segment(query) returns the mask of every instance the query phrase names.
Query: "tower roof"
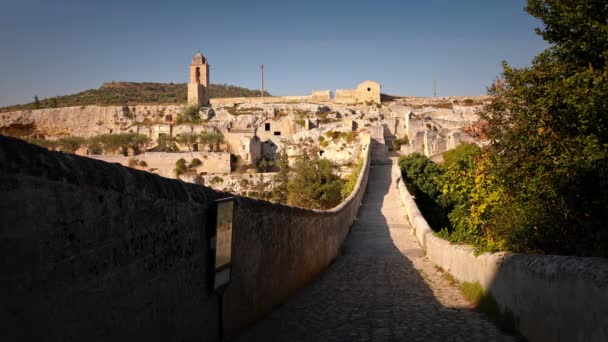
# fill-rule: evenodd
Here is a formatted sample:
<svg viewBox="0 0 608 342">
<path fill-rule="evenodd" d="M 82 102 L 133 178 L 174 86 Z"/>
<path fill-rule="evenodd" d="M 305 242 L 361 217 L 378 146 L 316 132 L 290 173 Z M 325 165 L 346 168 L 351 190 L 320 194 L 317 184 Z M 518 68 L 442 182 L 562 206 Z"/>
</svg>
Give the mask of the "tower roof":
<svg viewBox="0 0 608 342">
<path fill-rule="evenodd" d="M 206 59 L 202 54 L 200 51 L 196 53 L 192 59 L 192 64 L 204 64 L 206 63 Z"/>
</svg>

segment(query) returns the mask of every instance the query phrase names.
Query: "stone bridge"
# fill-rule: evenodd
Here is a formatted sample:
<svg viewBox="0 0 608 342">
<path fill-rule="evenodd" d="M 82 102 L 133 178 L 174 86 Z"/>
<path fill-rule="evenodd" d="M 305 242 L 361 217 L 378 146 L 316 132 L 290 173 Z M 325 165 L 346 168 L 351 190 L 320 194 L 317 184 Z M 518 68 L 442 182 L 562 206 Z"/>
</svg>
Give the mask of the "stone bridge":
<svg viewBox="0 0 608 342">
<path fill-rule="evenodd" d="M 496 264 L 487 271 L 477 263 L 495 259 L 477 259 L 471 251 L 434 240 L 405 190 L 382 143 L 371 140 L 356 188 L 348 199 L 332 210 L 323 211 L 303 209 L 237 196 L 234 223 L 232 280 L 223 297 L 223 333 L 226 338 L 239 341 L 308 341 L 431 340 L 462 341 L 513 340 L 465 300 L 455 285 L 432 263 L 439 264 L 461 281 L 471 275 L 492 273 L 502 284 L 482 282 L 486 290 L 495 295 L 502 309 L 509 310 L 523 335 L 532 340 L 607 340 L 608 270 L 607 260 L 592 258 L 547 259 L 539 256 L 524 260 L 502 256 L 507 265 Z M 100 161 L 50 151 L 0 135 L 0 287 L 0 317 L 3 340 L 65 341 L 70 340 L 141 340 L 218 341 L 219 299 L 206 285 L 209 268 L 209 252 L 206 241 L 210 203 L 229 194 Z M 512 284 L 510 296 L 504 294 Z"/>
</svg>

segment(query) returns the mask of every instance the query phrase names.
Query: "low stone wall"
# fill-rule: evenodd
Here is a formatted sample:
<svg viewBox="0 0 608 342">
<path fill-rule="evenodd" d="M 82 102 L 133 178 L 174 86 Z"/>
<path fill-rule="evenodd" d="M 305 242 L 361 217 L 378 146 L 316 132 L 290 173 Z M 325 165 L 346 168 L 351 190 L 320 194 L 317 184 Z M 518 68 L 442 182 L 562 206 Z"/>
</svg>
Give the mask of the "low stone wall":
<svg viewBox="0 0 608 342">
<path fill-rule="evenodd" d="M 457 280 L 463 282 L 478 282 L 498 303 L 503 311 L 513 316 L 518 330 L 531 341 L 608 341 L 608 259 L 542 255 L 533 255 L 506 253 L 483 254 L 475 256 L 473 247 L 453 244 L 434 235 L 431 229 L 417 207 L 413 197 L 401 181 L 399 188 L 401 200 L 419 243 L 426 251 L 428 259 L 449 273 Z M 400 176 L 400 169 L 394 163 L 393 172 Z"/>
<path fill-rule="evenodd" d="M 0 287 L 0 319 L 3 325 L 2 337 L 8 341 L 35 340 L 54 341 L 77 340 L 146 340 L 215 341 L 218 336 L 218 297 L 208 290 L 207 210 L 213 200 L 231 195 L 203 187 L 92 159 L 49 151 L 16 139 L 0 136 Z M 230 337 L 268 313 L 288 296 L 311 280 L 334 259 L 354 220 L 366 187 L 369 170 L 369 147 L 366 147 L 365 162 L 357 186 L 349 198 L 332 210 L 320 211 L 293 207 L 237 196 L 234 223 L 232 280 L 224 296 L 224 320 L 226 337 Z"/>
<path fill-rule="evenodd" d="M 278 103 L 291 102 L 306 102 L 312 100 L 312 96 L 269 96 L 265 97 L 248 97 L 226 98 L 215 98 L 210 100 L 210 104 L 214 106 L 218 106 L 227 105 L 247 103 L 254 104 Z"/>
</svg>

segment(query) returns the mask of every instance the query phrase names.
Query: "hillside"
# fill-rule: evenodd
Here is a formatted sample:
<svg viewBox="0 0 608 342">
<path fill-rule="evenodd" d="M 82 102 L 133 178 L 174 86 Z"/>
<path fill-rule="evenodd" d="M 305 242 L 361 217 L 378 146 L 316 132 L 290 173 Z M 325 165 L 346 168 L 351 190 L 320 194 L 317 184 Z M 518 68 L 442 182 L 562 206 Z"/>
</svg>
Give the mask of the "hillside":
<svg viewBox="0 0 608 342">
<path fill-rule="evenodd" d="M 94 105 L 124 105 L 147 104 L 174 104 L 185 103 L 187 99 L 187 84 L 183 83 L 126 82 L 111 82 L 102 84 L 99 88 L 87 90 L 76 94 L 60 96 L 52 98 L 40 99 L 38 105 L 34 102 L 0 108 L 0 112 L 29 109 L 63 107 Z M 211 84 L 209 90 L 211 98 L 234 97 L 252 97 L 259 96 L 259 90 L 254 90 L 231 85 L 221 84 Z M 271 95 L 267 92 L 265 92 L 266 97 Z"/>
</svg>

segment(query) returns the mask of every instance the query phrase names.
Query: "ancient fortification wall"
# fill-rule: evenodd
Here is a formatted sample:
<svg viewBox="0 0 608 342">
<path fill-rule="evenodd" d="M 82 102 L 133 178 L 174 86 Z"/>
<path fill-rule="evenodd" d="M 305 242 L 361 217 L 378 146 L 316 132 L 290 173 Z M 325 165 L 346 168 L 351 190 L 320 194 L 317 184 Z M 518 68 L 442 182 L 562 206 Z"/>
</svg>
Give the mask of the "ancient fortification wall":
<svg viewBox="0 0 608 342">
<path fill-rule="evenodd" d="M 431 229 L 417 207 L 413 198 L 401 181 L 399 188 L 401 199 L 415 235 L 431 261 L 461 282 L 479 283 L 487 293 L 492 295 L 504 312 L 511 315 L 518 330 L 530 341 L 608 341 L 608 259 L 594 258 L 503 253 L 486 253 L 476 256 L 471 246 L 455 245 L 434 235 Z M 400 174 L 398 167 L 394 164 L 393 172 Z"/>
<path fill-rule="evenodd" d="M 4 328 L 2 335 L 6 340 L 180 340 L 217 341 L 218 297 L 208 292 L 206 280 L 208 275 L 207 212 L 211 201 L 229 194 L 88 158 L 48 151 L 16 139 L 0 136 L 0 243 L 0 315 Z M 347 200 L 332 210 L 320 211 L 292 207 L 237 196 L 234 225 L 232 281 L 224 297 L 224 319 L 226 335 L 230 336 L 271 311 L 273 307 L 309 281 L 334 259 L 354 220 L 365 190 L 369 168 L 369 147 L 364 153 L 366 161 L 355 190 Z"/>
</svg>

